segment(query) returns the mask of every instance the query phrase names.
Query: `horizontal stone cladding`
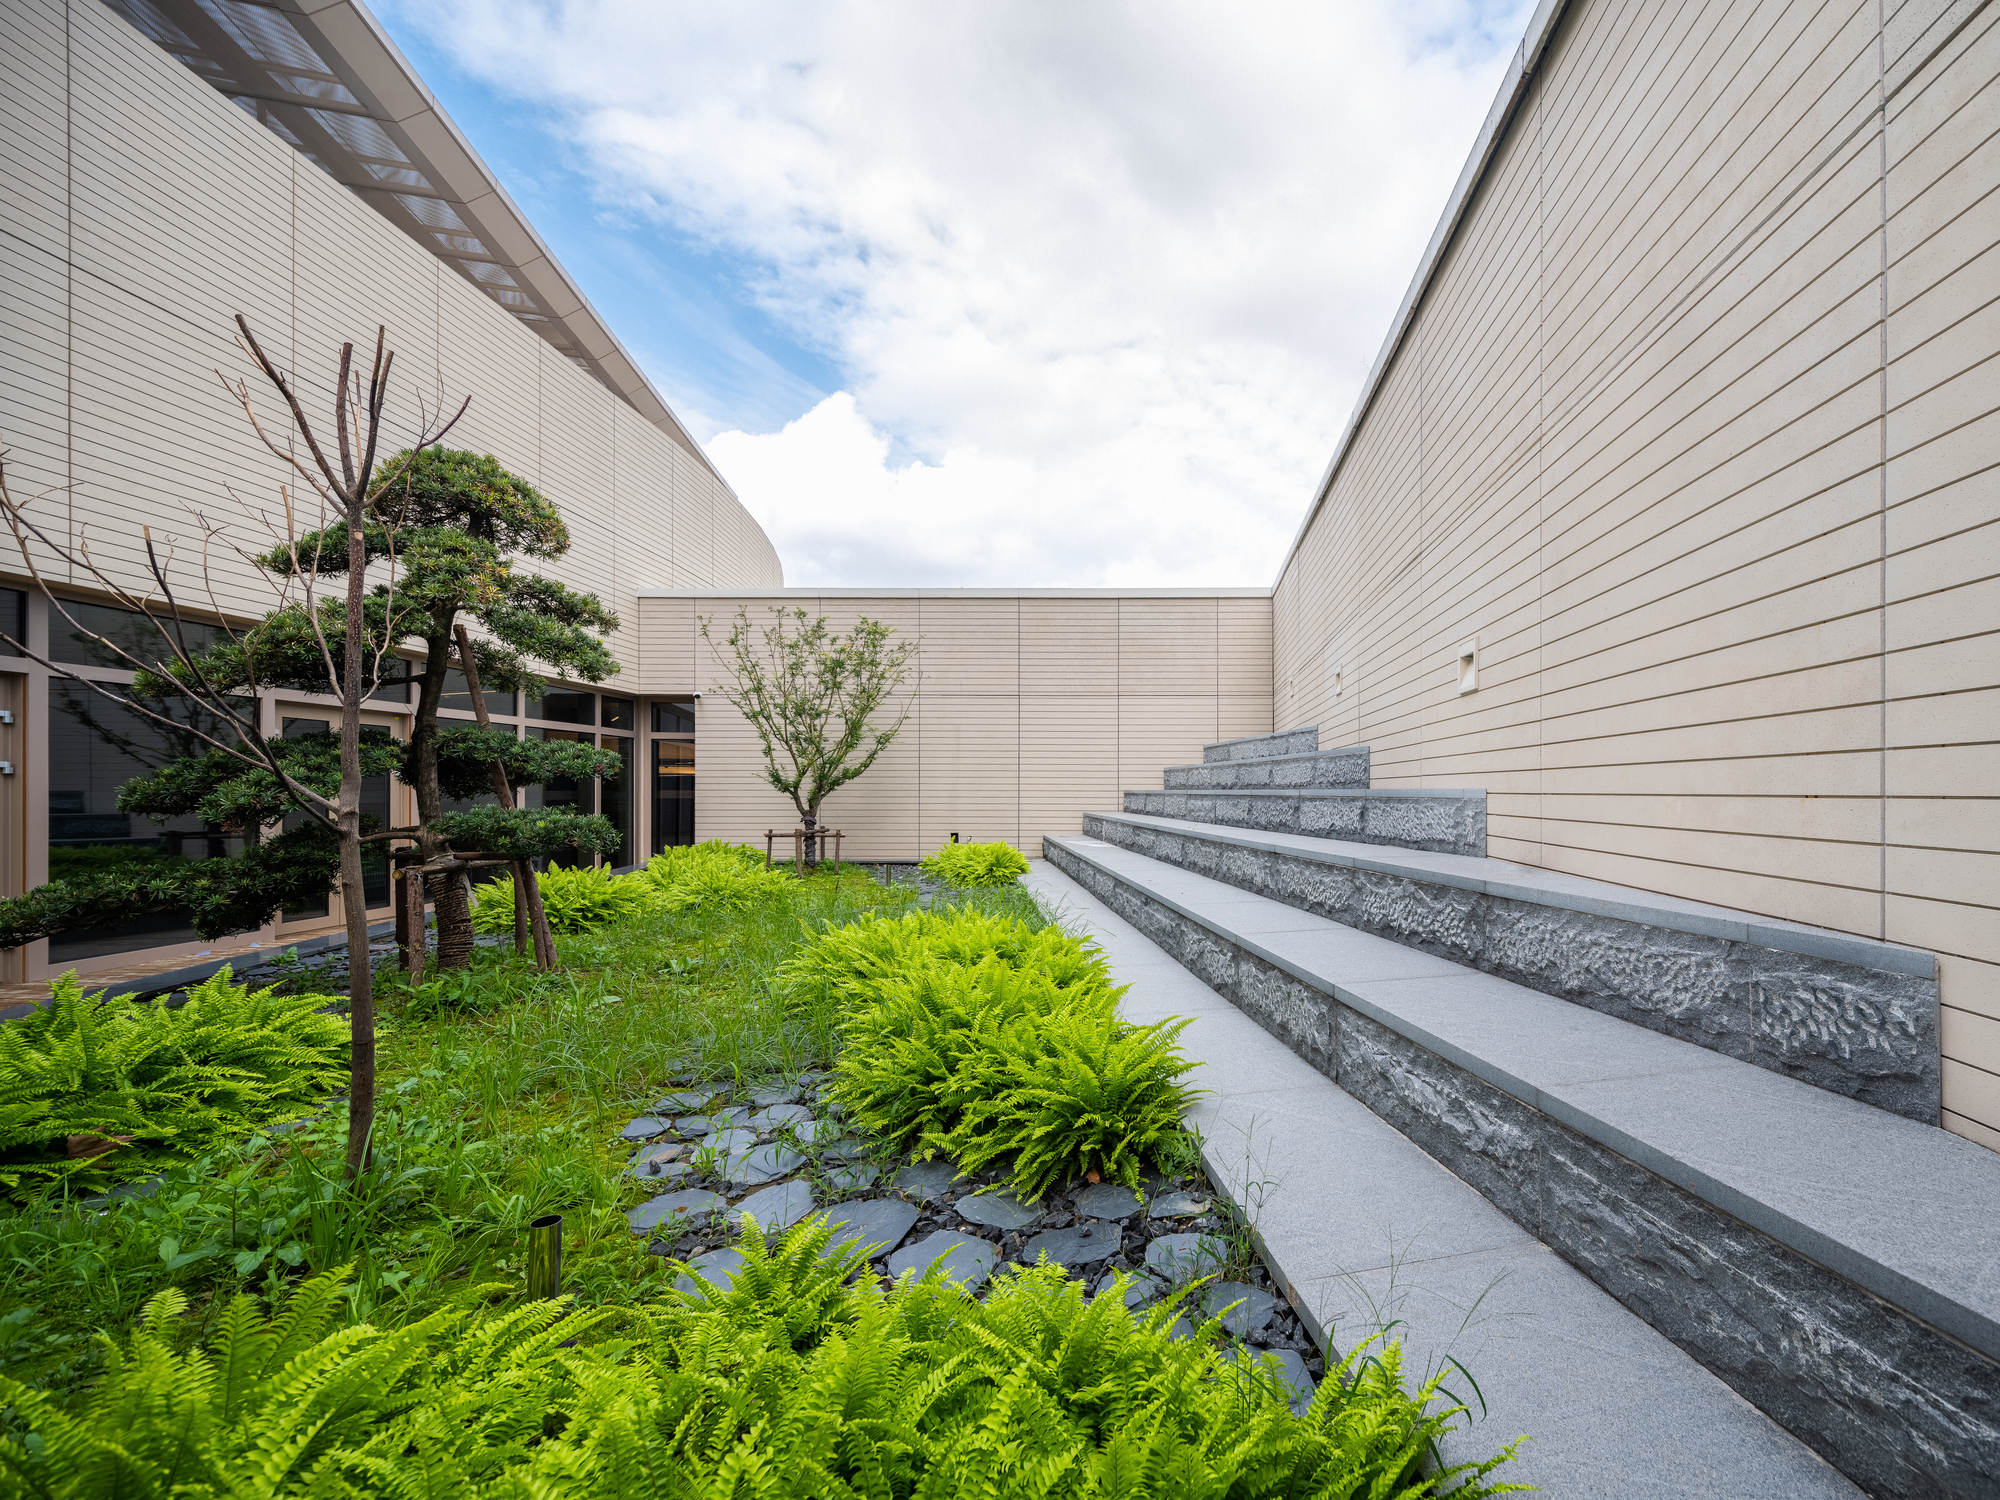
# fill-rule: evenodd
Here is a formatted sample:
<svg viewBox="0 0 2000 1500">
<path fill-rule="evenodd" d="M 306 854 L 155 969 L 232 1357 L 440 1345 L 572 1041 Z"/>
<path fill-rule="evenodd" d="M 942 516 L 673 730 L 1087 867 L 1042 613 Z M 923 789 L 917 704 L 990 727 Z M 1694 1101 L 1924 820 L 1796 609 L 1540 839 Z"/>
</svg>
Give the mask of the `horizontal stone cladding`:
<svg viewBox="0 0 2000 1500">
<path fill-rule="evenodd" d="M 1582 1133 L 1259 957 L 1050 840 L 1045 857 L 1229 1001 L 1391 1125 L 1874 1496 L 1975 1497 L 2000 1493 L 2000 1363 Z"/>
<path fill-rule="evenodd" d="M 1125 791 L 1122 809 L 1128 813 L 1432 852 L 1484 857 L 1487 852 L 1486 792 L 1479 790 L 1350 790 L 1312 788 L 1295 791 L 1267 790 L 1200 791 L 1196 790 Z"/>
<path fill-rule="evenodd" d="M 1163 782 L 1168 790 L 1279 789 L 1366 789 L 1370 783 L 1369 747 L 1352 746 L 1306 754 L 1267 757 L 1166 767 Z"/>
<path fill-rule="evenodd" d="M 1461 886 L 1203 838 L 1198 831 L 1156 829 L 1091 814 L 1083 822 L 1088 836 L 1688 1042 L 1923 1123 L 1938 1124 L 1942 1089 L 1937 980 L 1472 890 Z"/>
<path fill-rule="evenodd" d="M 1318 750 L 1318 728 L 1314 726 L 1208 744 L 1203 747 L 1203 762 L 1216 763 L 1308 753 Z"/>
</svg>

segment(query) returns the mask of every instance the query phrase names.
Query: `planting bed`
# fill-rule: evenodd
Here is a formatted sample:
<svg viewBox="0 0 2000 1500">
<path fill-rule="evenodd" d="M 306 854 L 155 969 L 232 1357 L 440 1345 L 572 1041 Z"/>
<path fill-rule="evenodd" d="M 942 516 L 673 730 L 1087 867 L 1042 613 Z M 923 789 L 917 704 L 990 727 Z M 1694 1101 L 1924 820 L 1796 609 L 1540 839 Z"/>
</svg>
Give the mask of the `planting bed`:
<svg viewBox="0 0 2000 1500">
<path fill-rule="evenodd" d="M 1116 1183 L 1074 1182 L 1022 1203 L 997 1169 L 962 1176 L 951 1161 L 887 1157 L 843 1126 L 838 1106 L 821 1097 L 826 1075 L 811 1073 L 734 1089 L 683 1079 L 620 1133 L 634 1147 L 624 1171 L 650 1193 L 626 1215 L 652 1254 L 687 1264 L 686 1287 L 698 1276 L 726 1288 L 742 1259 L 737 1244 L 747 1212 L 769 1239 L 814 1214 L 837 1226 L 833 1248 L 862 1243 L 873 1271 L 888 1281 L 939 1262 L 941 1273 L 975 1291 L 992 1277 L 1046 1260 L 1060 1265 L 1092 1295 L 1120 1295 L 1139 1310 L 1195 1281 L 1173 1333 L 1185 1338 L 1209 1317 L 1222 1316 L 1222 1336 L 1277 1358 L 1303 1409 L 1323 1369 L 1322 1357 L 1281 1290 L 1249 1254 L 1247 1236 L 1199 1172 L 1172 1177 L 1149 1172 L 1137 1192 Z"/>
</svg>

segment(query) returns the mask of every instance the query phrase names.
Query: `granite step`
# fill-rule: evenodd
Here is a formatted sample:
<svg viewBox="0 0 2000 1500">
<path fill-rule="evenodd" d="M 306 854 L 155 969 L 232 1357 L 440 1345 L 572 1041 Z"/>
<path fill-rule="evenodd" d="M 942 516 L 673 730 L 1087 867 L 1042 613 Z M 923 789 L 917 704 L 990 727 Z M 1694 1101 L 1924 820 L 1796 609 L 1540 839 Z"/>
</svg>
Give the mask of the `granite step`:
<svg viewBox="0 0 2000 1500">
<path fill-rule="evenodd" d="M 1409 1138 L 1535 1239 L 1578 1269 L 1874 1495 L 2000 1494 L 2000 1158 L 1949 1133 L 1093 838 L 1047 836 L 1046 858 L 1309 1064 Z"/>
<path fill-rule="evenodd" d="M 1190 1017 L 1180 1045 L 1202 1064 L 1191 1080 L 1204 1091 L 1188 1118 L 1202 1132 L 1206 1171 L 1252 1216 L 1259 1253 L 1316 1340 L 1344 1353 L 1389 1321 L 1417 1380 L 1454 1359 L 1479 1381 L 1479 1397 L 1455 1374 L 1445 1384 L 1473 1406 L 1468 1422 L 1443 1445 L 1449 1463 L 1487 1457 L 1524 1433 L 1532 1439 L 1493 1479 L 1536 1485 L 1543 1496 L 1692 1500 L 1739 1495 L 1854 1500 L 1860 1493 L 1850 1481 L 1388 1123 L 1195 977 L 1140 931 L 1046 861 L 1036 861 L 1025 882 L 1065 925 L 1094 937 L 1126 991 L 1120 1011 L 1136 1023 Z"/>
<path fill-rule="evenodd" d="M 1321 788 L 1364 789 L 1370 785 L 1370 750 L 1364 745 L 1309 752 L 1166 767 L 1163 785 L 1168 789 L 1216 790 L 1242 788 L 1250 789 Z"/>
<path fill-rule="evenodd" d="M 1208 744 L 1203 747 L 1203 762 L 1208 763 L 1225 762 L 1312 752 L 1318 749 L 1318 728 L 1314 726 Z"/>
<path fill-rule="evenodd" d="M 1317 788 L 1271 789 L 1124 791 L 1123 806 L 1125 812 L 1259 830 L 1480 857 L 1486 855 L 1486 792 L 1482 789 L 1350 789 Z"/>
<path fill-rule="evenodd" d="M 1939 1122 L 1942 1080 L 1936 959 L 1927 952 L 1500 860 L 1416 851 L 1127 813 L 1085 815 L 1084 834 L 1299 909 L 1924 1123 Z"/>
</svg>

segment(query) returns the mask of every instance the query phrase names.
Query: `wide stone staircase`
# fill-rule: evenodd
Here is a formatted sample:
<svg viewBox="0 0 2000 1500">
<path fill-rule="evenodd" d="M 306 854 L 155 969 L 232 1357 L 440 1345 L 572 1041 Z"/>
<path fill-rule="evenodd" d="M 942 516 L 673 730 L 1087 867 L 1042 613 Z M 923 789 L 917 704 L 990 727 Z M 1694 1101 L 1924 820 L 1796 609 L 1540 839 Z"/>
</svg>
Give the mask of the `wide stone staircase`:
<svg viewBox="0 0 2000 1500">
<path fill-rule="evenodd" d="M 1370 789 L 1366 747 L 1319 748 L 1314 729 L 1210 745 L 1200 765 L 1167 768 L 1163 791 L 1127 791 L 1123 810 L 1086 816 L 1083 835 L 1044 838 L 1046 862 L 1480 1197 L 1430 1194 L 1424 1231 L 1435 1239 L 1497 1209 L 1524 1242 L 1538 1242 L 1872 1495 L 2000 1496 L 2000 1156 L 1941 1130 L 1936 960 L 1912 949 L 1488 858 L 1483 792 Z M 1378 1193 L 1359 1163 L 1378 1146 L 1329 1146 L 1276 1190 L 1312 1194 L 1311 1175 Z M 1558 1323 L 1600 1316 L 1578 1306 L 1580 1279 L 1543 1309 Z M 1675 1433 L 1693 1474 L 1715 1467 L 1697 1432 Z M 1643 1422 L 1673 1424 L 1675 1396 L 1651 1396 Z M 1448 1255 L 1410 1268 L 1447 1278 L 1471 1270 Z M 1306 1248 L 1325 1290 L 1343 1262 Z M 1746 1472 L 1715 1493 L 1760 1493 Z M 1624 1493 L 1684 1492 L 1640 1481 Z"/>
</svg>

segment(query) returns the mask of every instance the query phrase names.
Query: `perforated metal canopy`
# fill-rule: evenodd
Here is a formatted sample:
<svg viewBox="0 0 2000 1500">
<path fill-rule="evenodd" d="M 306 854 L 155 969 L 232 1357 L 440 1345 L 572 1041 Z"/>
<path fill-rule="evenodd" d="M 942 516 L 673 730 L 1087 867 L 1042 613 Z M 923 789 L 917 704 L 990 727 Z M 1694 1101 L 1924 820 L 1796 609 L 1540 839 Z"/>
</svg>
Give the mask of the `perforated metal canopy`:
<svg viewBox="0 0 2000 1500">
<path fill-rule="evenodd" d="M 627 354 L 374 18 L 357 0 L 295 0 L 277 5 L 248 0 L 105 0 L 134 26 L 370 205 L 664 431 L 712 470 L 706 457 Z"/>
</svg>

